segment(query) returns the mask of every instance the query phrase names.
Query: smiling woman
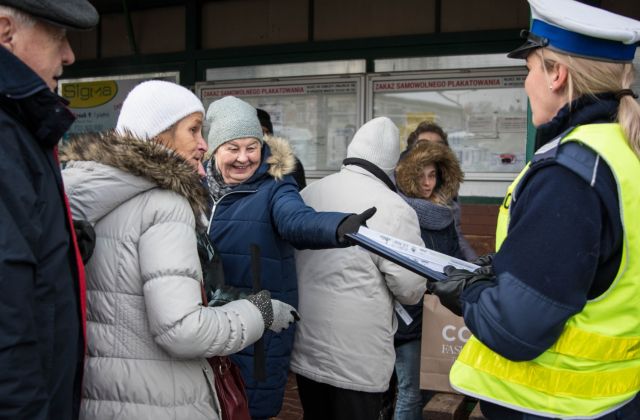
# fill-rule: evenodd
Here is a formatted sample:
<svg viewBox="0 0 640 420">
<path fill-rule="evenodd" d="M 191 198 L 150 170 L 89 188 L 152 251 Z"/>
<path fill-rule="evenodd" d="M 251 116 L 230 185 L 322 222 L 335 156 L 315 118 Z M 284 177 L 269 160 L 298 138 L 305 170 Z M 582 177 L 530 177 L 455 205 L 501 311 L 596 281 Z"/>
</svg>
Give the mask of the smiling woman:
<svg viewBox="0 0 640 420">
<path fill-rule="evenodd" d="M 250 245 L 255 244 L 260 248 L 260 258 L 262 287 L 270 291 L 273 296 L 296 307 L 298 296 L 294 249 L 327 248 L 346 246 L 342 234 L 358 229 L 361 221 L 358 216 L 335 212 L 317 212 L 305 204 L 298 191 L 298 186 L 292 175 L 295 168 L 295 158 L 291 147 L 286 140 L 275 137 L 264 137 L 256 109 L 240 99 L 229 96 L 213 102 L 208 108 L 206 119 L 209 126 L 208 143 L 213 152 L 212 159 L 206 163 L 207 179 L 212 208 L 208 234 L 221 259 L 227 284 L 244 291 L 252 290 L 252 282 Z M 267 379 L 258 384 L 254 375 L 253 346 L 233 356 L 241 368 L 246 383 L 252 418 L 268 418 L 278 415 L 282 404 L 294 334 L 292 328 L 277 335 L 267 332 L 265 338 Z"/>
<path fill-rule="evenodd" d="M 260 163 L 262 145 L 256 138 L 242 138 L 232 140 L 224 144 L 215 151 L 215 161 L 225 183 L 232 185 L 238 184 L 250 178 L 257 169 Z"/>
</svg>

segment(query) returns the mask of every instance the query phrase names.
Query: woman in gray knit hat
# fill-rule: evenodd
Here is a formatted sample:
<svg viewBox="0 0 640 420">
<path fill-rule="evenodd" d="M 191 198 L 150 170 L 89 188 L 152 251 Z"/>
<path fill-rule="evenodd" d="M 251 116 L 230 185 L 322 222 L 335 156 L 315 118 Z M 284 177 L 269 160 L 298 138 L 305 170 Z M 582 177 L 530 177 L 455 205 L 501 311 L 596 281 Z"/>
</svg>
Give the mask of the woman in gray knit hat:
<svg viewBox="0 0 640 420">
<path fill-rule="evenodd" d="M 291 174 L 295 167 L 295 159 L 291 147 L 284 139 L 276 137 L 264 138 L 255 107 L 235 97 L 226 97 L 212 103 L 207 110 L 206 120 L 209 126 L 208 143 L 213 155 L 206 165 L 207 180 L 212 208 L 208 231 L 209 238 L 221 257 L 227 284 L 249 292 L 252 288 L 250 245 L 255 244 L 260 247 L 261 287 L 270 291 L 273 297 L 297 307 L 297 280 L 294 259 L 294 248 L 305 249 L 333 248 L 348 245 L 343 235 L 357 230 L 375 211 L 371 209 L 359 215 L 333 212 L 317 212 L 305 205 L 298 192 L 297 185 Z M 289 368 L 289 360 L 293 343 L 294 327 L 279 334 L 265 333 L 266 356 L 266 381 L 258 384 L 253 373 L 253 345 L 232 357 L 240 366 L 246 384 L 251 414 L 254 419 L 269 418 L 277 415 L 280 411 Z"/>
</svg>

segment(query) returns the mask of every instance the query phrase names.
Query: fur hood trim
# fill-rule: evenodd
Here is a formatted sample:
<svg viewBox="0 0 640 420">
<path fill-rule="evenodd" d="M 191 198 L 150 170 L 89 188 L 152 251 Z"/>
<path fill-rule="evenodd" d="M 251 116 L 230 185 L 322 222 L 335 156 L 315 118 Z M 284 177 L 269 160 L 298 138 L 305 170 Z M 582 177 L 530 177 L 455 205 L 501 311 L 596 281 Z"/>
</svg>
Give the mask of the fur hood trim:
<svg viewBox="0 0 640 420">
<path fill-rule="evenodd" d="M 78 136 L 62 144 L 59 151 L 59 156 L 61 163 L 76 161 L 92 161 L 113 167 L 136 176 L 142 177 L 155 184 L 162 189 L 170 190 L 184 197 L 188 200 L 198 223 L 206 216 L 207 204 L 206 191 L 202 185 L 199 176 L 192 166 L 174 151 L 154 141 L 143 141 L 129 135 L 121 136 L 112 131 L 101 134 L 94 134 Z"/>
<path fill-rule="evenodd" d="M 294 152 L 288 140 L 280 137 L 272 136 L 265 136 L 264 139 L 265 143 L 270 147 L 271 155 L 266 159 L 266 163 L 269 165 L 268 174 L 277 180 L 282 180 L 283 177 L 294 172 L 296 165 L 296 161 Z"/>
<path fill-rule="evenodd" d="M 420 180 L 425 166 L 433 163 L 438 168 L 440 185 L 436 189 L 430 200 L 444 204 L 450 203 L 457 194 L 461 183 L 464 179 L 464 175 L 454 152 L 447 146 L 427 141 L 421 141 L 409 150 L 398 164 L 396 168 L 396 184 L 403 193 L 409 197 L 421 198 Z"/>
</svg>

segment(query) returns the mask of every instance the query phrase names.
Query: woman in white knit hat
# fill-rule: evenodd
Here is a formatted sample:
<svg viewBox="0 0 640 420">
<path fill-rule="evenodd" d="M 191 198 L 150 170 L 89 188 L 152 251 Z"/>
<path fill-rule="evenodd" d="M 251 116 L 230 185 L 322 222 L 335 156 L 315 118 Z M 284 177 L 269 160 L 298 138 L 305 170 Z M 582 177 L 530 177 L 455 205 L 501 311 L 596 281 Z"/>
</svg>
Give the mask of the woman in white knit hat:
<svg viewBox="0 0 640 420">
<path fill-rule="evenodd" d="M 291 174 L 295 167 L 295 159 L 291 148 L 285 140 L 277 137 L 263 138 L 262 129 L 255 108 L 238 98 L 226 97 L 212 103 L 208 108 L 206 119 L 209 126 L 208 143 L 214 154 L 206 166 L 209 191 L 213 207 L 209 227 L 209 237 L 221 256 L 227 283 L 242 290 L 249 291 L 252 285 L 250 245 L 255 244 L 260 248 L 261 286 L 270 291 L 273 297 L 297 306 L 297 280 L 294 259 L 294 248 L 328 248 L 348 245 L 343 237 L 345 233 L 356 231 L 375 210 L 371 210 L 360 215 L 351 215 L 343 213 L 319 213 L 305 205 L 299 194 L 297 185 Z M 277 415 L 281 408 L 288 371 L 295 329 L 291 328 L 276 336 L 268 331 L 265 335 L 266 358 L 266 380 L 258 382 L 254 376 L 253 345 L 232 357 L 240 366 L 246 384 L 251 414 L 254 419 L 269 418 Z"/>
<path fill-rule="evenodd" d="M 186 88 L 170 82 L 149 81 L 136 86 L 125 99 L 115 131 L 98 136 L 85 136 L 71 140 L 61 151 L 61 159 L 67 162 L 63 175 L 74 218 L 87 220 L 94 226 L 97 240 L 94 253 L 87 266 L 87 317 L 88 353 L 83 384 L 84 388 L 80 417 L 84 419 L 219 419 L 220 409 L 214 390 L 214 374 L 205 358 L 233 353 L 257 340 L 267 328 L 278 331 L 288 327 L 293 320 L 292 306 L 269 300 L 268 294 L 262 292 L 217 308 L 202 306 L 202 277 L 196 242 L 196 227 L 202 228 L 206 207 L 206 198 L 198 173 L 205 174 L 201 162 L 207 147 L 201 133 L 204 110 L 198 98 Z"/>
</svg>

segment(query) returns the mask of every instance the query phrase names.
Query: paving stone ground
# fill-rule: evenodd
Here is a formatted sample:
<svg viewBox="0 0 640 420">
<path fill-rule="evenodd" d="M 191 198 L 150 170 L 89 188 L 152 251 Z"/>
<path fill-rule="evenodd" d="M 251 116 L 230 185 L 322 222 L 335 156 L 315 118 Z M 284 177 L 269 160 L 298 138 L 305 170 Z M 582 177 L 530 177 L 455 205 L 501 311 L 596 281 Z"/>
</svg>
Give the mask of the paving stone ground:
<svg viewBox="0 0 640 420">
<path fill-rule="evenodd" d="M 290 373 L 285 391 L 284 402 L 280 413 L 271 420 L 303 420 L 303 410 L 302 410 L 298 395 L 296 379 L 294 374 Z"/>
</svg>

